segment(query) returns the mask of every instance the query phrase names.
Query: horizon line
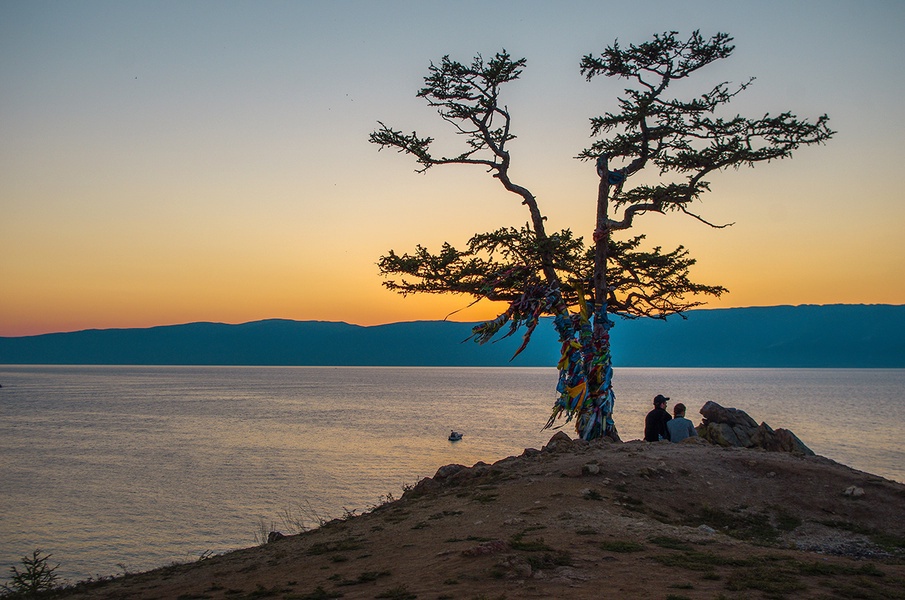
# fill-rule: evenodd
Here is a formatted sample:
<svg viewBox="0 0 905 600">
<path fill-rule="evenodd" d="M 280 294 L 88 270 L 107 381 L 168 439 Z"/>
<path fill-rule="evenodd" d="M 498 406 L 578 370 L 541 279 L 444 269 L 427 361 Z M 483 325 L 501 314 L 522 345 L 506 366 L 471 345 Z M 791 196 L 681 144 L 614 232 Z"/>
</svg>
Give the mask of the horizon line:
<svg viewBox="0 0 905 600">
<path fill-rule="evenodd" d="M 82 329 L 64 330 L 22 335 L 0 335 L 0 339 L 13 339 L 88 332 L 111 331 L 145 330 L 193 325 L 211 325 L 240 326 L 271 321 L 279 321 L 297 323 L 319 323 L 340 324 L 356 327 L 367 328 L 410 323 L 442 322 L 457 323 L 480 323 L 485 322 L 480 320 L 468 320 L 460 321 L 446 318 L 430 319 L 418 319 L 386 322 L 367 325 L 341 320 L 307 319 L 296 319 L 284 317 L 264 317 L 258 319 L 236 322 L 202 320 L 150 325 L 121 326 L 107 327 L 89 327 Z M 877 306 L 903 307 L 905 304 L 881 303 L 839 303 L 818 304 L 814 303 L 790 304 L 759 305 L 732 307 L 699 307 L 671 315 L 667 315 L 667 318 L 675 315 L 699 312 L 714 312 L 721 311 L 778 308 L 796 308 L 807 307 L 862 306 L 866 307 Z M 645 319 L 644 316 L 636 319 Z"/>
</svg>

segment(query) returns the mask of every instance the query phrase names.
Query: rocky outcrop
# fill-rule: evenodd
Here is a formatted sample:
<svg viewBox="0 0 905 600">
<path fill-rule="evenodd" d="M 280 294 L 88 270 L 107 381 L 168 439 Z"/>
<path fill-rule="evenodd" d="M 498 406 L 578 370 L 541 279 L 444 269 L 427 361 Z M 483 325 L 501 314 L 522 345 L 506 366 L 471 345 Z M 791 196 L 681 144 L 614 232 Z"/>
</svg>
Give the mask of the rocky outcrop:
<svg viewBox="0 0 905 600">
<path fill-rule="evenodd" d="M 761 448 L 770 451 L 788 452 L 793 454 L 810 456 L 815 454 L 791 431 L 784 429 L 773 429 L 765 423 L 759 424 L 744 411 L 734 408 L 726 408 L 709 400 L 699 411 L 704 418 L 702 424 L 696 427 L 699 436 L 713 444 L 729 447 Z"/>
<path fill-rule="evenodd" d="M 542 451 L 553 452 L 557 451 L 562 452 L 571 450 L 575 445 L 577 441 L 572 439 L 569 435 L 564 432 L 560 431 L 553 435 L 546 445 L 542 449 Z"/>
</svg>

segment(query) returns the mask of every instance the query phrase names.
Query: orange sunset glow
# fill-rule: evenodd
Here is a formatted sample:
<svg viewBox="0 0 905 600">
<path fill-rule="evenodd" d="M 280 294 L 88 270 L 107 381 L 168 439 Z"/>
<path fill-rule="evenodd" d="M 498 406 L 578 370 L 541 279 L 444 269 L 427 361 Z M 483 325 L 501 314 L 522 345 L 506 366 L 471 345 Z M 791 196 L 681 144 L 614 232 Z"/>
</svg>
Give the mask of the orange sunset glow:
<svg viewBox="0 0 905 600">
<path fill-rule="evenodd" d="M 479 168 L 449 167 L 418 174 L 410 157 L 379 151 L 366 140 L 379 121 L 455 144 L 451 129 L 416 95 L 429 64 L 446 54 L 462 61 L 503 48 L 529 61 L 522 78 L 506 91 L 517 139 L 512 146 L 512 178 L 535 194 L 553 229 L 568 228 L 589 239 L 596 196 L 595 166 L 572 158 L 588 143 L 588 118 L 614 109 L 622 83 L 583 80 L 577 68 L 582 54 L 598 52 L 615 40 L 640 41 L 659 31 L 726 31 L 735 37 L 735 55 L 701 76 L 701 85 L 758 78 L 733 104 L 734 110 L 752 115 L 788 110 L 813 119 L 826 112 L 837 135 L 825 146 L 800 149 L 792 159 L 718 175 L 700 206 L 708 221 L 735 225 L 717 230 L 678 214 L 644 216 L 632 231 L 665 248 L 685 245 L 696 259 L 695 279 L 731 290 L 708 307 L 849 303 L 905 304 L 905 204 L 901 182 L 905 127 L 897 117 L 905 90 L 900 63 L 905 54 L 905 3 L 832 1 L 733 3 L 697 0 L 687 3 L 653 2 L 649 11 L 611 2 L 536 2 L 462 3 L 368 2 L 228 3 L 4 2 L 0 7 L 0 313 L 0 336 L 20 336 L 81 329 L 139 327 L 201 321 L 236 323 L 269 318 L 341 321 L 365 325 L 427 319 L 479 320 L 495 316 L 499 307 L 461 297 L 402 297 L 383 288 L 375 262 L 385 251 L 464 244 L 473 233 L 526 222 L 525 207 Z"/>
</svg>

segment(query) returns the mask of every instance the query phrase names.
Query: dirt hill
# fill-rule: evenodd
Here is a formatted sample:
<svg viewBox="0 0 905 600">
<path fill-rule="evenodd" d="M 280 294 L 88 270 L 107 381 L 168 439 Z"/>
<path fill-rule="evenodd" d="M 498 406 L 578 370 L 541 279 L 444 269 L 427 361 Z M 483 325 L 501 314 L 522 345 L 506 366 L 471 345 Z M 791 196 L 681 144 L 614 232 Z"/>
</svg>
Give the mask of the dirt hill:
<svg viewBox="0 0 905 600">
<path fill-rule="evenodd" d="M 905 486 L 819 457 L 714 446 L 695 438 L 679 444 L 573 442 L 559 433 L 541 450 L 529 450 L 491 465 L 445 466 L 397 499 L 362 515 L 329 522 L 314 530 L 220 556 L 80 587 L 67 593 L 66 598 L 193 599 L 276 599 L 377 598 L 411 599 L 622 598 L 905 598 Z"/>
</svg>

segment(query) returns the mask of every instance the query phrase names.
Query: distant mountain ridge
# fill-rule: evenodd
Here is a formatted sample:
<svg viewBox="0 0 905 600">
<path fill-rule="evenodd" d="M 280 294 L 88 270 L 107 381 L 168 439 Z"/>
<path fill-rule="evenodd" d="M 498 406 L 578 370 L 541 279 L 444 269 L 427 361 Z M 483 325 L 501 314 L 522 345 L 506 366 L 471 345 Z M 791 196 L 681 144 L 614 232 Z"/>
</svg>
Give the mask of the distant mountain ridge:
<svg viewBox="0 0 905 600">
<path fill-rule="evenodd" d="M 365 327 L 341 322 L 299 321 L 273 319 L 235 325 L 216 323 L 194 323 L 135 329 L 90 330 L 19 337 L 0 337 L 0 364 L 361 366 L 555 366 L 560 356 L 560 345 L 550 319 L 543 320 L 525 351 L 509 362 L 522 339 L 522 331 L 498 342 L 478 345 L 468 340 L 474 323 L 439 321 L 407 322 Z M 737 367 L 866 368 L 905 368 L 905 305 L 804 305 L 700 310 L 689 311 L 684 319 L 675 315 L 664 321 L 649 319 L 626 320 L 617 318 L 612 334 L 614 365 L 626 367 Z"/>
</svg>

